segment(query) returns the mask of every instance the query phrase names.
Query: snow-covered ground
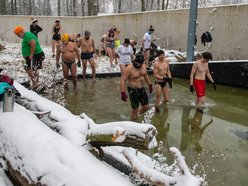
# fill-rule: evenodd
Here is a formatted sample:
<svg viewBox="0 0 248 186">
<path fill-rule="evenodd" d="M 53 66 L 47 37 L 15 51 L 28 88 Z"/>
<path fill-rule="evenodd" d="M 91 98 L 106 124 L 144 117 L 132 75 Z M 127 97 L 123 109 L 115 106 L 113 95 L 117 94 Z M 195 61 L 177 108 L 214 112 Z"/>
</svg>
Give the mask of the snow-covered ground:
<svg viewBox="0 0 248 186">
<path fill-rule="evenodd" d="M 76 116 L 62 106 L 50 101 L 27 89 L 18 83 L 28 80 L 27 76 L 23 69 L 22 64 L 23 60 L 20 51 L 20 44 L 7 44 L 5 50 L 0 52 L 0 67 L 4 69 L 8 74 L 16 80 L 14 84 L 24 99 L 29 101 L 33 107 L 42 112 L 50 111 L 50 116 L 55 122 L 47 123 L 37 118 L 34 113 L 15 102 L 14 112 L 2 112 L 2 105 L 0 105 L 0 158 L 3 154 L 10 162 L 11 166 L 33 181 L 47 184 L 48 185 L 66 185 L 70 186 L 85 185 L 97 185 L 101 186 L 110 185 L 133 185 L 129 179 L 118 171 L 94 157 L 88 150 L 89 147 L 86 142 L 86 137 L 89 126 L 97 126 L 85 113 L 80 116 Z M 177 181 L 176 185 L 198 185 L 203 179 L 193 176 L 189 171 L 185 171 L 183 176 L 176 163 L 170 166 L 163 164 L 156 167 L 159 163 L 155 162 L 145 155 L 132 149 L 117 147 L 105 147 L 104 151 L 114 155 L 118 159 L 130 165 L 125 158 L 127 156 L 133 163 L 137 167 L 143 168 L 148 167 L 144 173 L 156 179 L 164 181 L 163 178 L 168 178 L 168 182 Z M 41 81 L 48 81 L 51 77 L 62 78 L 62 72 L 55 69 L 55 61 L 51 56 L 51 48 L 43 47 L 46 57 L 44 64 L 44 69 L 41 70 Z M 119 67 L 111 68 L 106 57 L 98 58 L 97 65 L 97 72 L 119 72 Z M 8 186 L 12 185 L 3 173 L 3 169 L 7 166 L 6 162 L 0 159 L 1 166 L 0 171 L 0 186 Z M 173 148 L 170 150 L 178 156 L 177 162 L 181 162 L 182 170 L 188 170 L 187 166 L 177 149 Z M 156 140 L 154 139 L 149 146 L 152 147 L 156 146 Z M 143 128 L 152 126 L 151 125 L 142 123 Z M 141 124 L 131 122 L 131 124 L 140 127 Z M 59 133 L 53 131 L 51 128 L 59 129 Z M 154 172 L 154 168 L 164 174 Z M 138 157 L 142 164 L 134 158 Z M 90 68 L 86 70 L 91 74 Z M 81 72 L 80 67 L 77 71 Z M 128 126 L 130 121 L 125 124 Z M 170 176 L 166 177 L 167 172 Z M 124 124 L 121 121 L 120 126 Z M 121 132 L 123 127 L 120 127 Z M 103 133 L 107 131 L 102 130 Z M 116 121 L 113 126 L 117 123 Z"/>
</svg>

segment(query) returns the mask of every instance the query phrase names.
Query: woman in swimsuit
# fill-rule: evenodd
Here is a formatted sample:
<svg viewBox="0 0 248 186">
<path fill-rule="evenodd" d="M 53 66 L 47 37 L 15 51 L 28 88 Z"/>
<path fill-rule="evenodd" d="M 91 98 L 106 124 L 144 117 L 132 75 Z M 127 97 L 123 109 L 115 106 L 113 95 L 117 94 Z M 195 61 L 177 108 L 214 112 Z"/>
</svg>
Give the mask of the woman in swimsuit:
<svg viewBox="0 0 248 186">
<path fill-rule="evenodd" d="M 110 30 L 108 34 L 108 35 L 105 40 L 106 46 L 106 51 L 110 60 L 110 66 L 113 67 L 114 67 L 113 62 L 113 61 L 115 58 L 115 45 L 114 34 L 114 30 Z"/>
<path fill-rule="evenodd" d="M 53 34 L 52 39 L 52 53 L 53 53 L 52 57 L 55 57 L 55 47 L 57 43 L 58 45 L 58 41 L 59 41 L 61 37 L 60 33 L 61 35 L 61 30 L 62 28 L 60 24 L 60 20 L 58 19 L 55 20 L 55 25 L 53 26 L 52 33 Z"/>
</svg>

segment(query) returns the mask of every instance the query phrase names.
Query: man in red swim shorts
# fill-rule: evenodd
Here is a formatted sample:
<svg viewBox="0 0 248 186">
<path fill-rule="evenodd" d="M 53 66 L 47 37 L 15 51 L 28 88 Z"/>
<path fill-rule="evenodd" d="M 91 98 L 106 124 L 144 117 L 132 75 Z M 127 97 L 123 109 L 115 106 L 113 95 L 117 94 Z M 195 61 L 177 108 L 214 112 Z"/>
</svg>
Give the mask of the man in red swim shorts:
<svg viewBox="0 0 248 186">
<path fill-rule="evenodd" d="M 197 97 L 196 102 L 196 107 L 204 107 L 205 103 L 205 95 L 206 83 L 205 81 L 207 75 L 207 77 L 213 85 L 214 90 L 216 90 L 216 86 L 212 77 L 209 71 L 208 62 L 210 60 L 212 60 L 212 54 L 208 52 L 204 52 L 203 54 L 202 52 L 202 58 L 197 61 L 193 64 L 190 76 L 190 91 L 193 93 L 195 90 L 196 92 Z"/>
</svg>

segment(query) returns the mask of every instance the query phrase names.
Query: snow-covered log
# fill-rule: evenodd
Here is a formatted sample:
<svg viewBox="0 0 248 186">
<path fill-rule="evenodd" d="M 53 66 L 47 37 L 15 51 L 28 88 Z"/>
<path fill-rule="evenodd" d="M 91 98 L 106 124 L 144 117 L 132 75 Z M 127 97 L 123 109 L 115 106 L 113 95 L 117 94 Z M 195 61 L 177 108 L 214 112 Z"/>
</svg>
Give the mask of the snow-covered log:
<svg viewBox="0 0 248 186">
<path fill-rule="evenodd" d="M 90 144 L 97 147 L 102 146 L 120 146 L 131 147 L 141 149 L 147 149 L 147 150 L 157 146 L 157 143 L 155 137 L 157 133 L 156 129 L 154 126 L 146 124 L 141 124 L 133 122 L 125 121 L 121 121 L 123 122 L 112 122 L 104 124 L 98 125 L 92 128 L 90 128 L 87 134 L 87 139 L 89 140 Z"/>
<path fill-rule="evenodd" d="M 124 155 L 128 161 L 132 166 L 133 171 L 134 171 L 144 179 L 149 182 L 153 185 L 160 186 L 171 186 L 176 184 L 177 182 L 175 178 L 168 176 L 153 169 L 147 167 L 142 164 L 137 157 L 135 153 L 131 149 L 127 148 L 125 148 L 123 152 Z"/>
<path fill-rule="evenodd" d="M 17 104 L 16 103 L 14 112 L 0 112 L 0 159 L 0 163 L 3 167 L 4 170 L 8 170 L 9 174 L 17 183 L 13 185 L 46 185 L 50 186 L 57 185 L 68 185 L 72 186 L 83 185 L 94 185 L 98 186 L 103 185 L 132 185 L 130 182 L 117 172 L 96 159 L 88 150 L 79 146 L 72 144 L 69 140 L 53 131 L 43 123 L 31 112 Z M 98 179 L 94 179 L 96 175 Z"/>
</svg>

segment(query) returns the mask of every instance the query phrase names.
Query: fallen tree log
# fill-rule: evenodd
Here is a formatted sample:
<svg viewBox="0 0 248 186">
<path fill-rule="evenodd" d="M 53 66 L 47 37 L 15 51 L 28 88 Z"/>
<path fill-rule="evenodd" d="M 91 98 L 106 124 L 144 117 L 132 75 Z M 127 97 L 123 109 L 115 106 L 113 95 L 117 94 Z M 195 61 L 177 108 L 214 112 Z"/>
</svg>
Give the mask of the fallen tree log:
<svg viewBox="0 0 248 186">
<path fill-rule="evenodd" d="M 112 122 L 104 124 L 99 125 L 95 125 L 89 124 L 90 128 L 87 133 L 87 137 L 86 138 L 92 146 L 98 147 L 109 146 L 118 146 L 131 147 L 139 149 L 143 149 L 147 150 L 157 146 L 156 135 L 157 135 L 157 131 L 155 127 L 149 124 L 141 124 L 129 121 L 123 121 L 119 122 Z M 88 118 L 84 116 L 84 117 L 87 121 Z M 92 123 L 92 121 L 88 122 Z"/>
<path fill-rule="evenodd" d="M 123 152 L 124 155 L 128 161 L 132 166 L 132 170 L 134 171 L 144 179 L 153 185 L 160 186 L 172 186 L 176 184 L 177 183 L 176 179 L 170 176 L 168 176 L 153 169 L 149 168 L 145 166 L 139 161 L 137 157 L 133 151 L 128 148 L 125 148 Z"/>
</svg>

